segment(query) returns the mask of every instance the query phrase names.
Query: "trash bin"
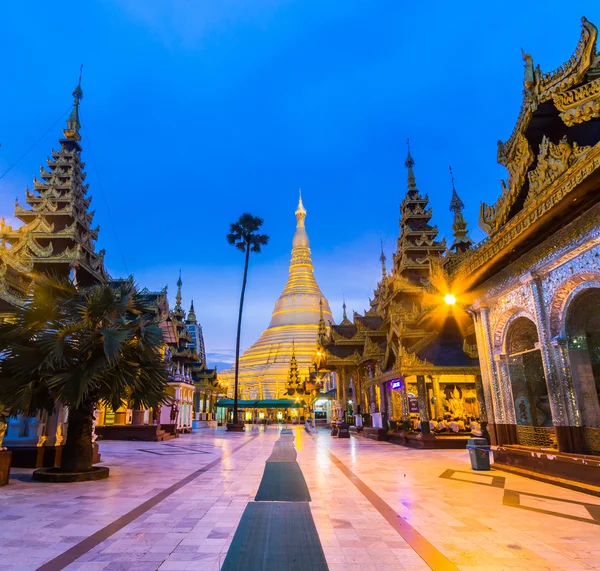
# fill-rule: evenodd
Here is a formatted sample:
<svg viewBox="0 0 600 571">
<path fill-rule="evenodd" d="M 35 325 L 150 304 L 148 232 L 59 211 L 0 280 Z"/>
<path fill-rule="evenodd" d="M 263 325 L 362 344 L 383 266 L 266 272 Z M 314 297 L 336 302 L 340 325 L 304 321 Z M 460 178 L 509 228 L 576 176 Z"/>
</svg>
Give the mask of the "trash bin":
<svg viewBox="0 0 600 571">
<path fill-rule="evenodd" d="M 469 452 L 471 464 L 473 470 L 490 470 L 490 461 L 489 457 L 490 449 L 487 440 L 483 438 L 470 438 L 466 447 Z"/>
</svg>

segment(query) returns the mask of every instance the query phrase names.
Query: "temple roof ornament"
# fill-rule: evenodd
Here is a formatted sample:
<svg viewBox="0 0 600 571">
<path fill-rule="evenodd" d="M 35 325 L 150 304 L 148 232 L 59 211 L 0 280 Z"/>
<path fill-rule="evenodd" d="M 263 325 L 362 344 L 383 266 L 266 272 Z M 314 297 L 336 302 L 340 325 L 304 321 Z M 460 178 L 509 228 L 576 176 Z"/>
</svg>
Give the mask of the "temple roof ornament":
<svg viewBox="0 0 600 571">
<path fill-rule="evenodd" d="M 405 162 L 405 166 L 406 166 L 408 170 L 407 177 L 407 185 L 409 190 L 416 189 L 416 178 L 413 169 L 414 164 L 415 164 L 410 152 L 410 140 L 408 137 L 406 141 L 407 147 L 407 157 Z"/>
<path fill-rule="evenodd" d="M 69 139 L 74 139 L 78 141 L 82 138 L 79 133 L 80 126 L 79 113 L 79 105 L 82 98 L 83 100 L 83 92 L 81 88 L 81 82 L 83 65 L 81 64 L 79 80 L 77 85 L 72 94 L 74 98 L 72 111 L 67 120 L 67 128 L 63 130 L 64 136 Z"/>
<path fill-rule="evenodd" d="M 383 240 L 381 240 L 381 254 L 379 259 L 381 263 L 382 275 L 382 282 L 387 281 L 387 274 L 386 261 L 387 259 L 384 252 L 383 245 Z"/>
<path fill-rule="evenodd" d="M 15 201 L 15 216 L 24 223 L 18 230 L 3 227 L 2 238 L 4 265 L 13 269 L 2 279 L 11 280 L 9 284 L 0 284 L 0 296 L 11 304 L 15 297 L 15 292 L 24 296 L 31 282 L 33 272 L 50 272 L 73 279 L 78 286 L 88 286 L 108 279 L 104 266 L 104 252 L 95 252 L 93 241 L 97 238 L 98 230 L 90 227 L 94 213 L 88 211 L 91 199 L 84 199 L 88 185 L 82 183 L 86 177 L 81 159 L 79 106 L 83 96 L 80 73 L 78 84 L 73 92 L 74 102 L 63 133 L 63 137 L 59 139 L 60 149 L 51 151 L 51 157 L 46 160 L 47 165 L 40 169 L 41 180 L 34 176 L 33 190 L 25 189 L 27 207 Z"/>
<path fill-rule="evenodd" d="M 454 240 L 450 250 L 457 254 L 462 253 L 469 249 L 473 243 L 470 237 L 468 236 L 467 223 L 462 213 L 464 208 L 464 204 L 458 195 L 455 186 L 455 181 L 451 165 L 449 168 L 451 178 L 452 190 L 452 197 L 450 205 L 450 211 L 454 213 L 454 218 L 452 227 Z"/>
<path fill-rule="evenodd" d="M 566 127 L 600 117 L 600 82 L 598 78 L 600 63 L 596 50 L 597 28 L 583 16 L 581 37 L 571 58 L 552 72 L 544 73 L 534 63 L 532 56 L 523 51 L 524 69 L 524 94 L 520 114 L 509 140 L 505 143 L 498 141 L 498 162 L 507 168 L 509 175 L 508 182 L 502 182 L 503 191 L 494 205 L 482 203 L 480 211 L 480 227 L 490 235 L 496 234 L 518 211 L 525 199 L 522 195 L 528 192 L 527 175 L 538 153 L 540 131 L 547 135 L 553 133 L 557 139 L 567 132 Z M 532 118 L 542 104 L 546 107 L 553 104 L 558 111 L 559 118 L 547 111 L 539 113 L 534 132 L 529 129 Z"/>
<path fill-rule="evenodd" d="M 187 317 L 186 321 L 191 324 L 193 324 L 197 323 L 197 319 L 194 308 L 194 304 L 193 299 L 192 299 L 189 311 L 187 315 Z"/>
<path fill-rule="evenodd" d="M 174 312 L 183 313 L 183 309 L 181 303 L 182 299 L 181 290 L 182 285 L 181 270 L 179 272 L 179 277 L 176 283 L 177 287 L 176 300 L 176 304 L 174 308 Z"/>
</svg>

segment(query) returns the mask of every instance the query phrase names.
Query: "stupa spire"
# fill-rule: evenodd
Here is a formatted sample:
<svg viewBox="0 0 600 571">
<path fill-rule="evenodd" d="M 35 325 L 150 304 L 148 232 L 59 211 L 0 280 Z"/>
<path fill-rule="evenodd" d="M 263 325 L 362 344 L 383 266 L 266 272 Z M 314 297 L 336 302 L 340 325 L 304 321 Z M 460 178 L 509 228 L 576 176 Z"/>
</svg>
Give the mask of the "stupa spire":
<svg viewBox="0 0 600 571">
<path fill-rule="evenodd" d="M 333 320 L 329 305 L 316 282 L 307 233 L 305 228 L 306 210 L 301 196 L 299 196 L 295 213 L 296 225 L 293 237 L 288 279 L 282 293 L 275 302 L 269 326 L 253 344 L 243 354 L 240 359 L 240 383 L 256 398 L 276 398 L 282 388 L 287 384 L 292 353 L 299 369 L 303 370 L 311 366 L 316 352 L 321 317 L 325 323 Z M 220 378 L 228 381 L 235 376 L 232 368 L 220 374 Z"/>
<path fill-rule="evenodd" d="M 293 248 L 309 248 L 309 240 L 306 232 L 305 225 L 306 211 L 302 202 L 301 189 L 299 192 L 299 202 L 295 214 L 297 222 L 296 226 L 296 230 L 293 241 Z"/>
</svg>

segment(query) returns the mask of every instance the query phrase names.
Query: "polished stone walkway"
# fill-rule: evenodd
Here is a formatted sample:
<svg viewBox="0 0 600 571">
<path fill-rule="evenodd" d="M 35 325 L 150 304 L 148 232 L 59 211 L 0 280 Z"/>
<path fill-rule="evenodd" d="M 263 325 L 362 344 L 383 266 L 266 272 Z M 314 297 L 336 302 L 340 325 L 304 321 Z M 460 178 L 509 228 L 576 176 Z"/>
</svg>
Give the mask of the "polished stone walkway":
<svg viewBox="0 0 600 571">
<path fill-rule="evenodd" d="M 466 451 L 417 451 L 358 438 L 339 441 L 322 432 L 314 436 L 296 428 L 294 441 L 299 465 L 310 491 L 310 508 L 330 571 L 451 569 L 470 570 L 579 570 L 600 569 L 600 499 L 498 471 L 479 473 L 471 472 Z M 46 484 L 31 482 L 29 470 L 14 469 L 9 487 L 0 488 L 0 571 L 55 570 L 219 570 L 247 504 L 254 502 L 268 460 L 280 435 L 272 426 L 264 433 L 234 434 L 208 429 L 164 443 L 101 442 L 104 464 L 111 468 L 111 477 L 105 481 L 75 484 Z"/>
</svg>

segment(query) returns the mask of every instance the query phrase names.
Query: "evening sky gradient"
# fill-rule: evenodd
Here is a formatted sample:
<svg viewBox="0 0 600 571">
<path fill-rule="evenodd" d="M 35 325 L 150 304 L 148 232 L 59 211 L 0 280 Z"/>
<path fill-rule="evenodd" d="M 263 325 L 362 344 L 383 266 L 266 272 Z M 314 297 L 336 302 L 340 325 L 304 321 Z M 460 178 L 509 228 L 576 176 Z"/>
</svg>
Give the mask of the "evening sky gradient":
<svg viewBox="0 0 600 571">
<path fill-rule="evenodd" d="M 84 156 L 96 222 L 102 227 L 97 247 L 107 249 L 106 264 L 112 277 L 134 276 L 138 284 L 157 290 L 168 284 L 172 303 L 178 273 L 181 268 L 185 309 L 193 296 L 211 362 L 231 361 L 244 256 L 225 242 L 228 225 L 245 211 L 263 217 L 271 242 L 261 255 L 252 257 L 242 343 L 248 347 L 268 324 L 274 301 L 283 288 L 287 274 L 298 188 L 302 188 L 317 281 L 339 321 L 343 294 L 350 309 L 364 310 L 380 275 L 380 239 L 390 262 L 398 232 L 399 205 L 406 189 L 406 138 L 410 136 L 418 188 L 428 195 L 441 236 L 451 234 L 449 165 L 453 165 L 457 190 L 463 201 L 472 238 L 477 242 L 485 236 L 477 227 L 480 202 L 494 203 L 507 172 L 496 163 L 497 139 L 508 139 L 519 113 L 523 84 L 522 46 L 546 72 L 567 61 L 579 40 L 581 15 L 600 25 L 598 1 L 408 2 L 401 0 L 88 0 L 84 2 L 25 0 L 0 5 L 2 69 L 0 128 L 0 174 L 5 172 L 70 106 L 81 62 L 84 66 L 81 112 Z M 60 135 L 63 119 L 0 182 L 0 212 L 11 221 L 16 196 L 24 203 L 24 192 Z"/>
</svg>

